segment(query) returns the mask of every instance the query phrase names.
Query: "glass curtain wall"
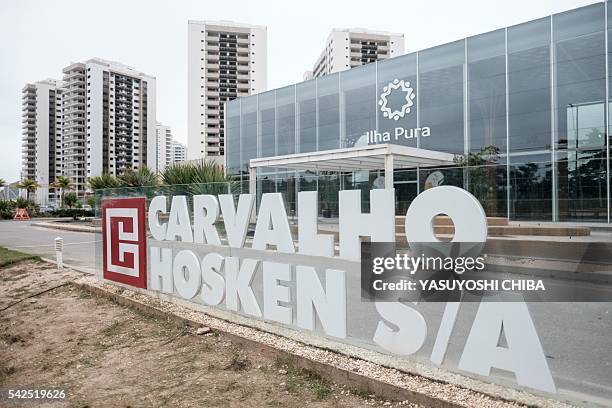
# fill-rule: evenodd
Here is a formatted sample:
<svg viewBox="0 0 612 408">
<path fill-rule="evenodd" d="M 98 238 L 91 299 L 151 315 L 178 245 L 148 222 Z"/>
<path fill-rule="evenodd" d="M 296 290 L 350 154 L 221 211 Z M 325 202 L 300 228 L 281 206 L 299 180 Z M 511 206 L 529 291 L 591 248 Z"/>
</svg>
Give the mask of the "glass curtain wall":
<svg viewBox="0 0 612 408">
<path fill-rule="evenodd" d="M 262 93 L 258 99 L 258 127 L 260 143 L 260 152 L 256 157 L 268 157 L 277 155 L 277 147 L 275 130 L 276 124 L 275 107 L 275 92 L 270 92 L 266 93 Z"/>
<path fill-rule="evenodd" d="M 299 153 L 304 153 L 316 151 L 318 147 L 317 140 L 317 115 L 316 80 L 304 82 L 296 85 L 295 89 L 296 95 L 296 121 Z"/>
<path fill-rule="evenodd" d="M 295 98 L 295 86 L 290 86 L 276 90 L 276 149 L 277 155 L 285 155 L 295 153 L 296 143 L 296 130 L 295 125 L 296 121 Z"/>
<path fill-rule="evenodd" d="M 418 53 L 419 123 L 421 127 L 427 126 L 431 128 L 431 136 L 420 138 L 420 148 L 459 154 L 463 154 L 465 150 L 464 129 L 464 83 L 465 55 L 465 40 L 461 40 L 422 51 Z"/>
<path fill-rule="evenodd" d="M 257 121 L 258 117 L 257 108 L 257 100 L 256 96 L 251 98 L 241 98 L 240 103 L 241 108 L 240 141 L 241 154 L 240 159 L 241 163 L 240 168 L 243 179 L 248 179 L 249 173 L 249 163 L 251 159 L 259 157 L 258 154 L 258 130 Z"/>
<path fill-rule="evenodd" d="M 552 123 L 551 102 L 551 24 L 549 17 L 507 28 L 508 100 L 508 140 L 510 189 L 509 212 L 510 219 L 552 221 L 552 160 L 551 139 Z"/>
<path fill-rule="evenodd" d="M 341 141 L 344 148 L 368 145 L 369 135 L 372 130 L 376 130 L 377 93 L 376 86 L 376 63 L 340 72 L 340 89 L 341 123 L 343 124 Z M 363 211 L 369 211 L 369 191 L 377 177 L 377 172 L 357 169 L 343 175 L 341 181 L 341 189 L 360 189 L 362 193 L 361 201 Z"/>
<path fill-rule="evenodd" d="M 397 128 L 410 129 L 414 129 L 418 127 L 418 103 L 419 93 L 417 75 L 417 54 L 413 53 L 400 57 L 386 60 L 384 64 L 378 64 L 377 71 L 377 94 L 374 100 L 379 103 L 377 113 L 378 133 L 388 132 L 393 138 L 393 142 L 399 144 L 408 146 L 417 147 L 418 139 L 415 134 L 402 135 L 396 139 L 395 134 Z M 392 83 L 399 84 L 401 80 L 415 97 L 412 101 L 413 103 L 409 112 L 396 120 L 389 120 L 384 114 L 380 107 L 379 95 Z M 392 110 L 398 110 L 406 101 L 404 93 L 398 92 L 392 92 L 386 98 L 388 107 Z"/>
<path fill-rule="evenodd" d="M 231 140 L 232 142 L 226 144 L 225 155 L 226 153 L 226 172 L 237 177 L 237 179 L 240 179 L 240 168 L 241 164 L 240 157 L 241 146 L 240 141 L 240 125 L 241 121 L 240 108 L 240 103 L 235 103 L 233 104 L 226 104 L 226 118 L 225 130 L 226 140 Z"/>
<path fill-rule="evenodd" d="M 467 161 L 467 189 L 478 198 L 489 216 L 507 216 L 507 168 L 506 163 L 507 149 L 506 102 L 506 33 L 504 29 L 472 37 L 467 39 L 468 87 L 467 91 L 468 109 L 468 149 L 470 154 Z"/>
<path fill-rule="evenodd" d="M 605 48 L 605 21 L 604 4 L 600 3 L 553 16 L 554 77 L 555 81 L 555 147 L 558 201 L 558 220 L 563 221 L 607 221 L 607 161 L 605 119 L 606 79 Z"/>
<path fill-rule="evenodd" d="M 342 131 L 342 147 L 351 148 L 349 147 L 368 145 L 368 132 L 376 129 L 376 103 L 377 99 L 376 84 L 376 64 L 371 64 L 344 71 L 340 73 L 341 117 L 341 121 L 344 125 Z"/>
<path fill-rule="evenodd" d="M 458 154 L 456 166 L 413 169 L 410 178 L 402 179 L 402 168 L 396 171 L 396 189 L 401 188 L 397 211 L 402 212 L 415 195 L 427 188 L 443 184 L 456 185 L 468 189 L 479 199 L 489 216 L 507 216 L 512 220 L 609 222 L 610 204 L 610 142 L 606 130 L 611 100 L 609 94 L 610 58 L 607 52 L 611 11 L 609 4 L 599 3 L 338 73 L 257 95 L 238 99 L 227 104 L 227 172 L 248 180 L 248 165 L 250 158 L 327 150 L 368 144 L 387 132 L 389 142 Z M 382 181 L 378 172 L 356 171 L 350 174 L 323 174 L 273 169 L 275 186 L 295 190 L 318 189 L 324 197 L 321 203 L 327 215 L 332 216 L 338 210 L 332 196 L 341 188 L 372 189 Z M 428 128 L 427 136 L 414 130 Z"/>
<path fill-rule="evenodd" d="M 318 138 L 318 151 L 340 148 L 340 119 L 339 74 L 332 75 L 327 75 L 316 80 L 317 88 L 317 116 Z"/>
<path fill-rule="evenodd" d="M 607 173 L 608 209 L 608 222 L 612 222 L 612 194 L 611 190 L 612 182 L 612 136 L 611 113 L 611 108 L 610 83 L 612 83 L 612 57 L 610 47 L 612 39 L 612 1 L 608 1 L 606 4 L 607 11 L 606 20 L 607 38 L 606 36 L 607 64 L 607 74 L 606 97 L 608 101 L 606 114 L 607 124 L 607 147 L 608 161 Z"/>
</svg>

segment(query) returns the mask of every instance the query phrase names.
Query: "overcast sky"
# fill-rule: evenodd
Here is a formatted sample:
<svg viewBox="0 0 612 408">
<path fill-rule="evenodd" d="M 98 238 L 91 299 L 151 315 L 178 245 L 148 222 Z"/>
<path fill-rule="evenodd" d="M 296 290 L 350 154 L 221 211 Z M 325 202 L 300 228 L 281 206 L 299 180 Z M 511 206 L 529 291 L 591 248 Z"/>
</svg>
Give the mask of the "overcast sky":
<svg viewBox="0 0 612 408">
<path fill-rule="evenodd" d="M 268 26 L 268 87 L 272 89 L 300 81 L 305 70 L 310 69 L 322 50 L 326 38 L 333 27 L 358 27 L 404 33 L 407 51 L 414 51 L 588 4 L 598 2 L 593 0 L 465 0 L 461 1 L 443 0 L 355 0 L 349 1 L 311 0 L 298 2 L 280 1 L 275 2 L 236 0 L 211 1 L 113 0 L 91 2 L 83 1 L 26 0 L 20 1 L 3 1 L 0 7 L 0 134 L 2 142 L 0 153 L 0 177 L 11 182 L 19 178 L 21 154 L 21 89 L 24 84 L 51 77 L 61 79 L 61 70 L 70 63 L 96 57 L 122 62 L 157 78 L 157 119 L 171 126 L 175 139 L 187 143 L 187 20 L 229 20 Z"/>
</svg>

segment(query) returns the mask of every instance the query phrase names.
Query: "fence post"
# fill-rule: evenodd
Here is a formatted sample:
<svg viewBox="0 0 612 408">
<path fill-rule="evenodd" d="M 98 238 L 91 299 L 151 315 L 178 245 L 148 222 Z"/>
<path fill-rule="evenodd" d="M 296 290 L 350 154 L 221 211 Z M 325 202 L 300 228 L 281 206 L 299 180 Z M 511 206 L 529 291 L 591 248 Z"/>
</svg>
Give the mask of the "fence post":
<svg viewBox="0 0 612 408">
<path fill-rule="evenodd" d="M 59 269 L 63 269 L 63 238 L 59 237 L 54 238 L 55 247 L 57 264 L 57 268 Z"/>
</svg>

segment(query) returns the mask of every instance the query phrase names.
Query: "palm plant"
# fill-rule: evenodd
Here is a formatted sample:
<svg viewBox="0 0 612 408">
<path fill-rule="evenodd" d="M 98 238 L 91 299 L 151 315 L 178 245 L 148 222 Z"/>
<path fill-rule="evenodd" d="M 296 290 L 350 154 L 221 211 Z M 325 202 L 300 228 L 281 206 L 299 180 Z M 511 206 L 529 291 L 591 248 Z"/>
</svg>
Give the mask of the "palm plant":
<svg viewBox="0 0 612 408">
<path fill-rule="evenodd" d="M 122 175 L 117 178 L 121 186 L 130 187 L 156 186 L 159 184 L 158 179 L 156 173 L 152 171 L 147 167 L 142 167 L 136 170 L 132 169 L 127 169 Z"/>
<path fill-rule="evenodd" d="M 110 188 L 116 188 L 121 186 L 121 184 L 117 178 L 112 175 L 108 173 L 103 173 L 99 176 L 90 177 L 89 184 L 91 188 L 95 193 L 96 190 Z"/>
<path fill-rule="evenodd" d="M 0 178 L 0 188 L 5 188 L 3 187 L 7 186 L 7 182 L 4 179 Z M 6 199 L 7 195 L 5 192 L 5 197 Z"/>
<path fill-rule="evenodd" d="M 16 206 L 15 201 L 5 200 L 0 200 L 0 219 L 9 219 L 13 217 L 15 206 Z"/>
<path fill-rule="evenodd" d="M 39 185 L 35 180 L 27 179 L 28 178 L 24 179 L 18 184 L 18 188 L 23 189 L 25 189 L 27 194 L 27 199 L 30 200 L 30 193 L 32 193 L 36 191 L 39 186 Z"/>
<path fill-rule="evenodd" d="M 218 194 L 227 193 L 227 183 L 231 182 L 232 178 L 226 175 L 222 166 L 212 161 L 203 161 L 198 163 L 189 162 L 179 163 L 166 167 L 161 174 L 161 178 L 164 184 L 169 185 L 192 185 L 187 189 L 194 194 Z"/>
<path fill-rule="evenodd" d="M 173 164 L 165 168 L 161 173 L 161 178 L 164 184 L 169 185 L 201 183 L 220 182 L 227 182 L 229 179 L 225 174 L 222 166 L 212 161 L 203 161 L 201 162 L 186 162 Z"/>
<path fill-rule="evenodd" d="M 18 208 L 27 208 L 31 203 L 29 200 L 22 197 L 17 197 L 14 202 L 15 202 L 15 206 Z"/>
<path fill-rule="evenodd" d="M 59 188 L 60 190 L 60 202 L 63 207 L 64 204 L 64 194 L 65 190 L 70 190 L 72 187 L 72 183 L 70 179 L 68 177 L 64 176 L 58 176 L 56 180 L 52 184 L 51 186 L 55 188 Z"/>
</svg>

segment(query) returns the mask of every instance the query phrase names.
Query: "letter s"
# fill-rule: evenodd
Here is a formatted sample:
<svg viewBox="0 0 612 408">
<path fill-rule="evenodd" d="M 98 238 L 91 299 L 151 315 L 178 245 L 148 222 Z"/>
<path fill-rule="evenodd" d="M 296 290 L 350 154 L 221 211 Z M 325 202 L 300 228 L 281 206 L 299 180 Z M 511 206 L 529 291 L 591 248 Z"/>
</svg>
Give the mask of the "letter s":
<svg viewBox="0 0 612 408">
<path fill-rule="evenodd" d="M 422 315 L 416 310 L 400 302 L 376 302 L 375 305 L 377 310 L 381 317 L 395 326 L 399 329 L 395 330 L 382 320 L 379 322 L 373 338 L 374 342 L 383 348 L 395 354 L 406 355 L 412 354 L 418 351 L 423 345 L 425 341 L 427 333 L 427 325 Z"/>
</svg>

